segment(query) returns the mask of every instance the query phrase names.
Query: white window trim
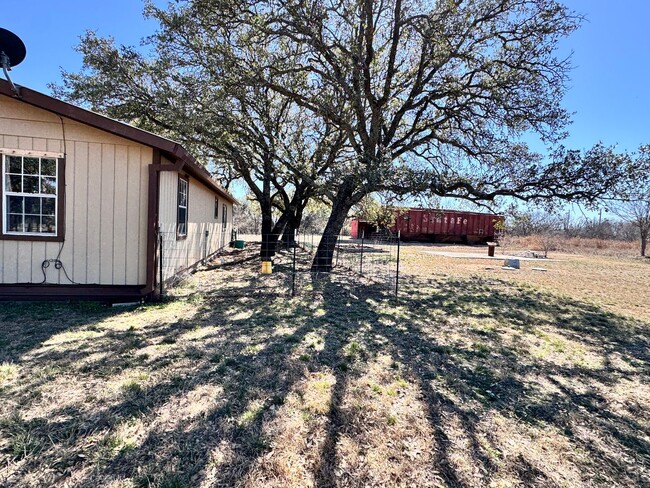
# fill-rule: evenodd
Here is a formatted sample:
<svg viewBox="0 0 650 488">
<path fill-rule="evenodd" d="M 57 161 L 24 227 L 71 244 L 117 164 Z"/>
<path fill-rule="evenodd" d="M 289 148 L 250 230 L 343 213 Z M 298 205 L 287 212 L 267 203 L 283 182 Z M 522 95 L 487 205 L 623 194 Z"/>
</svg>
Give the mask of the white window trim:
<svg viewBox="0 0 650 488">
<path fill-rule="evenodd" d="M 226 233 L 226 228 L 228 224 L 227 215 L 228 217 L 227 207 L 226 203 L 222 203 L 222 217 L 221 221 L 222 227 L 222 233 Z"/>
<path fill-rule="evenodd" d="M 181 190 L 181 182 L 185 183 L 185 199 L 186 203 L 184 206 L 177 202 L 177 237 L 187 237 L 188 233 L 189 217 L 188 213 L 189 201 L 189 181 L 179 176 L 178 181 L 178 193 L 180 196 Z M 184 232 L 180 232 L 180 222 L 178 222 L 178 209 L 185 208 L 185 213 Z"/>
<path fill-rule="evenodd" d="M 1 192 L 3 201 L 2 210 L 2 229 L 4 235 L 13 236 L 28 236 L 57 237 L 60 230 L 59 225 L 59 158 L 54 155 L 56 153 L 36 153 L 31 151 L 7 150 L 0 149 L 2 160 L 2 173 L 1 178 L 2 190 Z M 56 189 L 54 197 L 50 194 L 36 193 L 10 192 L 6 190 L 6 184 L 8 156 L 35 157 L 39 157 L 39 177 L 40 173 L 41 158 L 51 159 L 55 159 L 55 187 Z M 37 197 L 41 198 L 54 198 L 54 213 L 55 233 L 35 232 L 17 232 L 8 230 L 8 213 L 7 196 Z M 25 215 L 23 208 L 23 220 Z M 48 154 L 43 156 L 39 154 Z"/>
</svg>

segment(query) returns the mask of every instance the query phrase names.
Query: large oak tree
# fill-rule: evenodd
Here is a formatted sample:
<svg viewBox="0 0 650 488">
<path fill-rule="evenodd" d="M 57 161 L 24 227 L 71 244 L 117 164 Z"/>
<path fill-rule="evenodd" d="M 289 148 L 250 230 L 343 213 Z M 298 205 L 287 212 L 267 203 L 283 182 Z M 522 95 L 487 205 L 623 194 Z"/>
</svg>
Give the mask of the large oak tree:
<svg viewBox="0 0 650 488">
<path fill-rule="evenodd" d="M 146 11 L 160 22 L 156 55 L 172 53 L 182 72 L 209 74 L 209 83 L 249 90 L 250 96 L 265 88 L 300 107 L 345 135 L 337 149 L 352 151 L 353 157 L 344 159 L 327 185 L 333 207 L 311 269 L 329 271 L 335 240 L 351 207 L 372 192 L 386 191 L 404 195 L 426 192 L 434 195 L 458 197 L 477 202 L 489 202 L 504 196 L 529 201 L 565 200 L 592 203 L 614 189 L 621 179 L 631 176 L 627 158 L 617 156 L 612 150 L 598 145 L 585 153 L 566 150 L 556 145 L 564 136 L 570 118 L 561 105 L 570 66 L 569 61 L 556 55 L 559 40 L 575 30 L 582 19 L 555 0 L 185 0 L 161 9 L 149 4 Z M 545 158 L 531 151 L 523 141 L 532 134 L 552 149 Z"/>
<path fill-rule="evenodd" d="M 79 73 L 64 73 L 64 85 L 53 88 L 59 96 L 88 105 L 93 109 L 178 140 L 187 146 L 204 161 L 210 161 L 222 181 L 243 180 L 261 209 L 262 259 L 267 260 L 274 254 L 279 236 L 293 232 L 299 226 L 302 213 L 310 198 L 321 196 L 334 166 L 342 155 L 342 132 L 324 119 L 316 117 L 290 99 L 265 86 L 240 84 L 236 78 L 225 76 L 222 64 L 206 64 L 200 54 L 193 57 L 169 41 L 175 35 L 161 13 L 161 30 L 146 41 L 151 50 L 148 55 L 130 47 L 117 47 L 112 39 L 99 38 L 92 32 L 86 33 L 77 49 L 83 54 L 84 69 Z M 256 56 L 258 63 L 264 57 Z"/>
<path fill-rule="evenodd" d="M 229 65 L 246 84 L 269 87 L 342 129 L 357 158 L 340 177 L 329 220 L 312 269 L 329 271 L 334 241 L 350 208 L 371 192 L 385 190 L 406 194 L 425 190 L 440 196 L 452 196 L 480 202 L 508 196 L 526 200 L 561 199 L 590 202 L 610 191 L 621 176 L 621 162 L 611 150 L 597 146 L 586 155 L 557 148 L 547 159 L 532 153 L 520 137 L 530 132 L 551 146 L 564 136 L 569 117 L 560 104 L 571 64 L 555 54 L 559 40 L 576 29 L 582 19 L 555 0 L 358 0 L 220 1 L 196 0 L 185 2 L 165 13 L 182 33 L 183 45 L 200 51 L 200 43 L 228 43 L 229 48 L 218 52 L 212 62 Z M 251 68 L 239 52 L 250 43 L 263 46 L 269 63 Z M 188 35 L 186 27 L 203 33 L 199 40 Z"/>
</svg>

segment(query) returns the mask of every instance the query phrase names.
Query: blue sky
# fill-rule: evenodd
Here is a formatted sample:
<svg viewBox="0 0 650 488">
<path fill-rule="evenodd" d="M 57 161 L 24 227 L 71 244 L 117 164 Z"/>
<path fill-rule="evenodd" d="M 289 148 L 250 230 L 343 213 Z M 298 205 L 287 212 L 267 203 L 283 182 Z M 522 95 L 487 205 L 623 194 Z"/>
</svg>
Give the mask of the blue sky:
<svg viewBox="0 0 650 488">
<path fill-rule="evenodd" d="M 633 151 L 642 143 L 650 143 L 650 35 L 647 23 L 650 18 L 650 3 L 646 0 L 565 0 L 565 4 L 587 17 L 583 27 L 562 43 L 562 52 L 573 52 L 573 70 L 564 106 L 575 114 L 566 145 L 575 148 L 587 148 L 600 141 Z M 88 29 L 96 30 L 100 36 L 112 35 L 119 44 L 137 44 L 141 38 L 153 32 L 156 23 L 143 20 L 141 0 L 115 0 L 93 3 L 83 0 L 65 0 L 56 2 L 43 0 L 8 1 L 4 0 L 1 26 L 18 34 L 25 42 L 28 52 L 26 60 L 12 71 L 12 78 L 20 84 L 49 94 L 47 83 L 60 81 L 60 67 L 74 71 L 81 67 L 81 59 L 74 49 L 81 34 Z"/>
</svg>

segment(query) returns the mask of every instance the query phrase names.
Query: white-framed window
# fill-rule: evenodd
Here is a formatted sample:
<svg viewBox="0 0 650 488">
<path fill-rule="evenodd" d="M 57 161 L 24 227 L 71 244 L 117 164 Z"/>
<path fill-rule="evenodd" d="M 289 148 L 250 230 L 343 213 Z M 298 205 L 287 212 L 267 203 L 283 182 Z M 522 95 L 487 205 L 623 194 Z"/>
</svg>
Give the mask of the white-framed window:
<svg viewBox="0 0 650 488">
<path fill-rule="evenodd" d="M 214 214 L 214 219 L 217 220 L 219 216 L 219 202 L 218 197 L 215 197 Z"/>
<path fill-rule="evenodd" d="M 187 236 L 188 218 L 188 203 L 189 185 L 189 181 L 179 176 L 178 183 L 178 198 L 177 221 L 177 238 L 184 238 Z"/>
<path fill-rule="evenodd" d="M 2 191 L 2 228 L 4 236 L 27 236 L 56 237 L 57 233 L 60 191 L 59 178 L 60 165 L 58 159 L 54 157 L 45 157 L 32 155 L 2 154 L 2 174 L 3 178 Z"/>
<path fill-rule="evenodd" d="M 226 231 L 227 219 L 227 208 L 226 204 L 223 204 L 222 211 L 222 232 L 224 232 Z"/>
</svg>

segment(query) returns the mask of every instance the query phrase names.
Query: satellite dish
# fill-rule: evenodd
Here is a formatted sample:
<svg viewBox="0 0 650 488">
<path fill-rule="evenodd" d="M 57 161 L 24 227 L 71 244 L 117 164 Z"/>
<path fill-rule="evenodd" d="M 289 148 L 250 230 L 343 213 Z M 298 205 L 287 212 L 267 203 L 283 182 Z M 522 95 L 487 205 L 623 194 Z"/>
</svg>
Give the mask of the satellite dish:
<svg viewBox="0 0 650 488">
<path fill-rule="evenodd" d="M 6 78 L 15 93 L 20 97 L 20 92 L 11 79 L 8 73 L 11 69 L 13 67 L 21 63 L 24 59 L 26 55 L 26 49 L 24 44 L 18 36 L 6 29 L 0 28 L 0 62 Z"/>
<path fill-rule="evenodd" d="M 8 59 L 7 63 L 9 67 L 14 67 L 21 63 L 26 58 L 26 49 L 22 40 L 16 35 L 10 31 L 0 28 L 0 50 Z"/>
</svg>

